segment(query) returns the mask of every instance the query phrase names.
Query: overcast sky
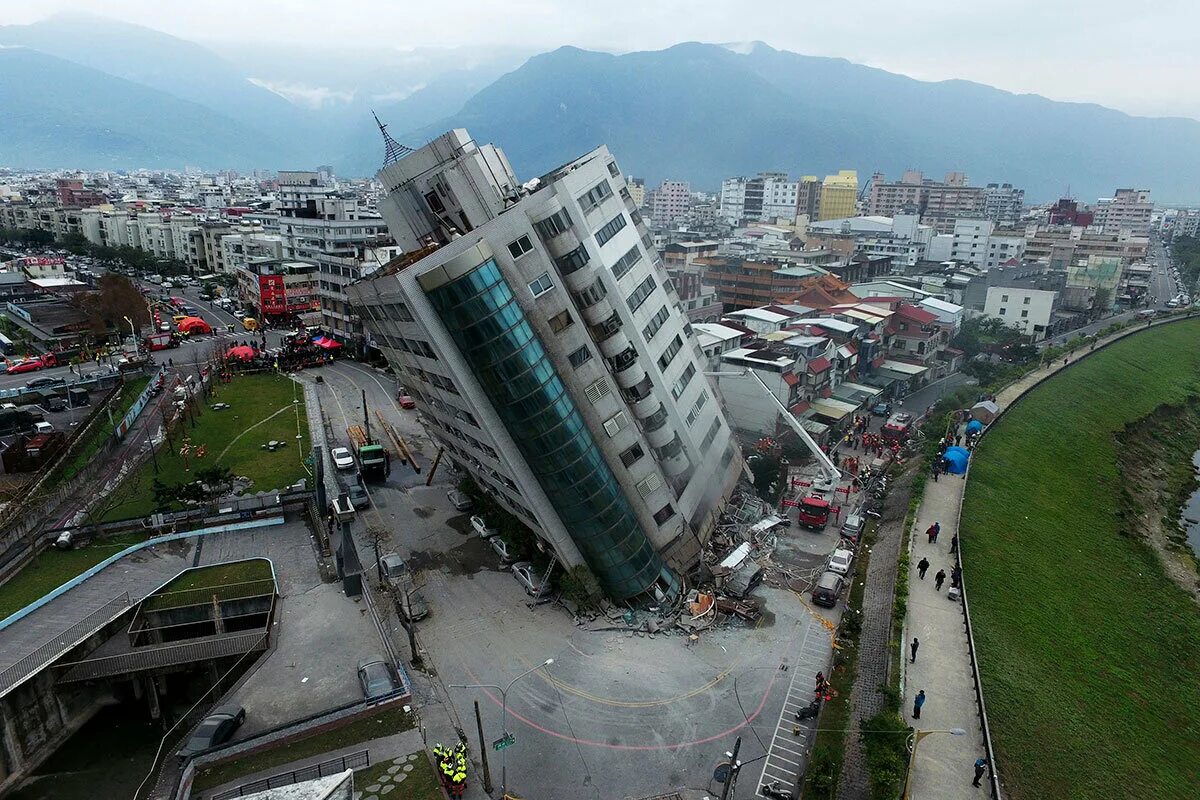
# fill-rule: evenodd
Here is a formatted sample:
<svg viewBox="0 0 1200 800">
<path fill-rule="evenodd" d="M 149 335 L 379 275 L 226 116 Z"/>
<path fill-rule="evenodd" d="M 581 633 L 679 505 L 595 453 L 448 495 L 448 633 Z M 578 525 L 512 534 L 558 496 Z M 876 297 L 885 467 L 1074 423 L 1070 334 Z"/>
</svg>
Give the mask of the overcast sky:
<svg viewBox="0 0 1200 800">
<path fill-rule="evenodd" d="M 549 49 L 565 44 L 615 51 L 656 49 L 687 40 L 715 42 L 762 40 L 775 47 L 813 55 L 836 56 L 928 80 L 964 78 L 1019 92 L 1034 92 L 1054 99 L 1096 102 L 1136 114 L 1200 117 L 1200 0 L 1087 0 L 840 0 L 485 0 L 434 2 L 430 0 L 139 0 L 0 0 L 0 24 L 28 23 L 60 11 L 77 10 L 103 14 L 197 41 L 360 46 L 392 45 L 400 48 L 500 44 Z"/>
</svg>

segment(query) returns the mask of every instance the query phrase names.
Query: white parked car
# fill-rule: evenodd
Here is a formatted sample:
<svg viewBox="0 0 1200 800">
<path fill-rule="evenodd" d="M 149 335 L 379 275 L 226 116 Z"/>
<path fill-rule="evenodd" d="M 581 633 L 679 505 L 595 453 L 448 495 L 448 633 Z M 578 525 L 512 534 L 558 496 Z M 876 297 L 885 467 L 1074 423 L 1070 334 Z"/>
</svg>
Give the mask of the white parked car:
<svg viewBox="0 0 1200 800">
<path fill-rule="evenodd" d="M 519 562 L 512 565 L 511 569 L 515 579 L 522 585 L 527 594 L 535 598 L 539 598 L 549 593 L 551 586 L 547 584 L 542 586 L 541 575 L 537 573 L 533 564 L 529 562 Z"/>
<path fill-rule="evenodd" d="M 347 470 L 354 469 L 355 465 L 354 458 L 350 450 L 344 447 L 336 447 L 331 450 L 331 456 L 337 469 L 342 470 Z"/>
<path fill-rule="evenodd" d="M 853 551 L 845 549 L 837 549 L 830 555 L 827 567 L 828 571 L 834 572 L 843 575 L 849 574 L 854 555 Z"/>
<path fill-rule="evenodd" d="M 470 519 L 470 523 L 475 532 L 482 538 L 489 539 L 497 535 L 498 531 L 487 526 L 486 522 L 480 515 L 473 515 Z"/>
<path fill-rule="evenodd" d="M 513 555 L 507 542 L 501 536 L 494 536 L 486 540 L 499 557 L 502 564 L 513 561 Z"/>
</svg>

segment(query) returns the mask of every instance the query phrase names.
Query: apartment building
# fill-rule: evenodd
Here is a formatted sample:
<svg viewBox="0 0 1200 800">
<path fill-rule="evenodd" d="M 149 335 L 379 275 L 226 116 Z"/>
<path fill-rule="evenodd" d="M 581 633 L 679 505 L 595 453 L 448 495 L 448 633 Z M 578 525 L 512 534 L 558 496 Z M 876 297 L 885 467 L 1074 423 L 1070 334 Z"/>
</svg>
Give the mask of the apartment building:
<svg viewBox="0 0 1200 800">
<path fill-rule="evenodd" d="M 1013 260 L 1020 261 L 1024 255 L 1026 244 L 1024 232 L 1013 230 L 999 230 L 992 221 L 960 219 L 955 222 L 951 240 L 950 259 L 985 269 L 989 269 L 1008 263 Z"/>
<path fill-rule="evenodd" d="M 800 182 L 789 180 L 786 173 L 762 172 L 754 177 L 736 177 L 723 180 L 719 199 L 719 217 L 731 225 L 745 221 L 763 221 L 772 222 L 780 218 L 791 221 L 797 216 Z"/>
<path fill-rule="evenodd" d="M 658 187 L 650 191 L 646 197 L 646 206 L 652 224 L 658 227 L 668 227 L 688 217 L 692 201 L 690 184 L 686 181 L 664 180 Z"/>
<path fill-rule="evenodd" d="M 1033 260 L 1044 260 L 1053 268 L 1063 270 L 1070 263 L 1093 256 L 1112 256 L 1120 258 L 1125 265 L 1146 259 L 1149 243 L 1148 237 L 1133 236 L 1124 231 L 1120 233 L 1093 232 L 1078 226 L 1030 226 L 1026 231 L 1025 258 Z"/>
<path fill-rule="evenodd" d="M 534 532 L 565 568 L 586 563 L 610 598 L 629 603 L 674 601 L 682 590 L 679 574 L 695 563 L 712 530 L 714 514 L 732 493 L 741 470 L 741 458 L 724 415 L 703 373 L 704 362 L 645 226 L 633 216 L 634 204 L 618 165 L 603 146 L 522 187 L 498 147 L 478 144 L 462 129 L 451 131 L 383 168 L 379 175 L 387 194 L 379 203 L 393 237 L 409 252 L 348 290 L 375 343 L 401 373 L 432 431 L 453 461 Z"/>
<path fill-rule="evenodd" d="M 1148 189 L 1117 189 L 1112 198 L 1103 198 L 1099 200 L 1094 212 L 1093 226 L 1108 234 L 1124 234 L 1138 237 L 1149 236 L 1153 206 Z"/>
<path fill-rule="evenodd" d="M 817 220 L 825 220 L 843 218 L 855 215 L 857 209 L 858 187 L 858 179 L 856 170 L 840 170 L 837 174 L 826 176 L 822 182 Z"/>
<path fill-rule="evenodd" d="M 352 282 L 375 270 L 399 250 L 394 248 L 383 219 L 378 213 L 368 210 L 359 198 L 341 194 L 322 173 L 309 171 L 288 171 L 279 173 L 276 228 L 283 241 L 283 257 L 289 260 L 309 262 L 318 266 L 319 320 L 314 320 L 344 340 L 361 343 L 365 334 L 362 322 L 349 306 L 346 288 Z"/>
<path fill-rule="evenodd" d="M 1024 189 L 1015 188 L 1009 183 L 989 183 L 984 188 L 984 217 L 1001 227 L 1015 227 L 1021 220 L 1024 209 Z"/>
<path fill-rule="evenodd" d="M 822 254 L 796 252 L 793 260 L 783 261 L 745 258 L 738 256 L 720 256 L 697 259 L 696 264 L 704 269 L 704 281 L 717 289 L 717 297 L 727 310 L 754 308 L 816 290 L 831 297 L 835 303 L 848 294 L 848 284 L 824 268 L 812 263 L 797 263 L 806 255 L 819 262 Z M 838 260 L 835 255 L 830 260 Z"/>
<path fill-rule="evenodd" d="M 961 218 L 988 219 L 998 224 L 1014 224 L 1019 218 L 1024 196 L 1023 190 L 1013 188 L 1008 184 L 991 184 L 987 189 L 969 186 L 964 173 L 949 173 L 939 182 L 925 177 L 918 170 L 906 170 L 899 182 L 887 182 L 883 174 L 878 172 L 873 175 L 866 207 L 866 214 L 890 217 L 900 214 L 918 214 L 923 224 L 929 225 L 939 234 L 951 233 L 956 220 Z M 1013 202 L 1016 202 L 1016 215 L 1013 217 Z M 991 212 L 988 203 L 989 196 L 992 200 Z"/>
<path fill-rule="evenodd" d="M 1051 325 L 1054 312 L 1057 306 L 1058 292 L 1039 289 L 1004 286 L 996 286 L 987 289 L 984 310 L 985 315 L 999 320 L 1037 341 L 1044 339 Z"/>
<path fill-rule="evenodd" d="M 314 264 L 281 259 L 266 261 L 252 261 L 238 266 L 236 270 L 239 292 L 244 302 L 256 310 L 258 316 L 274 322 L 285 323 L 295 316 L 319 310 L 320 304 L 317 288 L 317 268 Z"/>
</svg>

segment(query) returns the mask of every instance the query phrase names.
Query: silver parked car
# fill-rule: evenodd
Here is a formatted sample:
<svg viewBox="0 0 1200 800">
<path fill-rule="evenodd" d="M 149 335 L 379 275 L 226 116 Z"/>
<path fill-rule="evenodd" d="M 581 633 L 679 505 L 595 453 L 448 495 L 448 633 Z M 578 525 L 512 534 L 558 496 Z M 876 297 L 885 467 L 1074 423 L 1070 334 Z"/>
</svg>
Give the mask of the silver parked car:
<svg viewBox="0 0 1200 800">
<path fill-rule="evenodd" d="M 378 659 L 367 659 L 359 663 L 358 670 L 358 677 L 364 697 L 368 699 L 383 697 L 394 693 L 400 689 L 401 685 L 394 671 L 385 661 Z"/>
<path fill-rule="evenodd" d="M 548 582 L 544 586 L 540 576 L 531 562 L 519 562 L 512 565 L 511 570 L 514 577 L 523 587 L 528 595 L 539 599 L 549 593 L 551 587 Z"/>
</svg>

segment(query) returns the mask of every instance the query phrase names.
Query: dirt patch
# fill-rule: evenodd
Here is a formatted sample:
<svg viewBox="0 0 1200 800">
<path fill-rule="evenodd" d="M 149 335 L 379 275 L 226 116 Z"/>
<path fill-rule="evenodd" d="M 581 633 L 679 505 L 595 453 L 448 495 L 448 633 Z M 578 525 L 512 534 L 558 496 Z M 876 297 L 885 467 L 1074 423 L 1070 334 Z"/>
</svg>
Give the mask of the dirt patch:
<svg viewBox="0 0 1200 800">
<path fill-rule="evenodd" d="M 1193 397 L 1180 406 L 1163 405 L 1145 417 L 1129 425 L 1117 436 L 1118 464 L 1122 478 L 1119 503 L 1123 534 L 1146 541 L 1157 552 L 1169 578 L 1200 602 L 1200 565 L 1186 543 L 1186 532 L 1181 520 L 1181 511 L 1188 498 L 1197 488 L 1197 474 L 1192 463 L 1193 454 L 1200 448 L 1200 397 Z"/>
</svg>

